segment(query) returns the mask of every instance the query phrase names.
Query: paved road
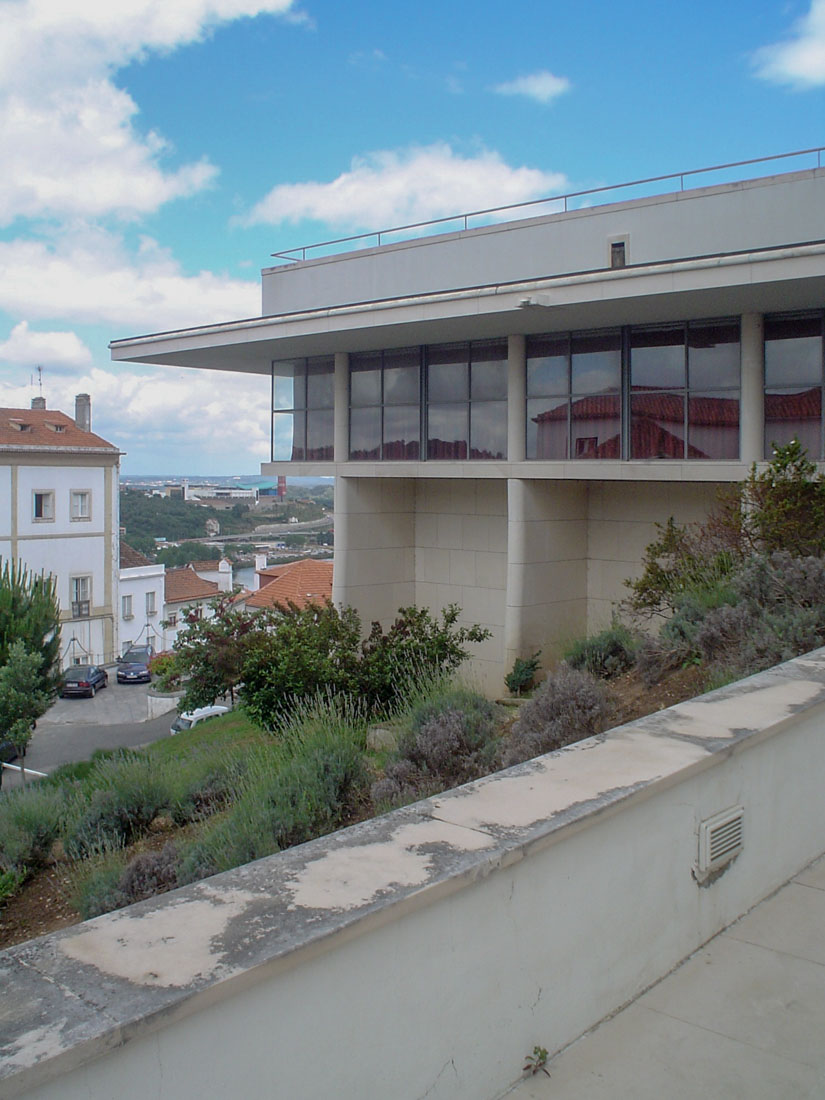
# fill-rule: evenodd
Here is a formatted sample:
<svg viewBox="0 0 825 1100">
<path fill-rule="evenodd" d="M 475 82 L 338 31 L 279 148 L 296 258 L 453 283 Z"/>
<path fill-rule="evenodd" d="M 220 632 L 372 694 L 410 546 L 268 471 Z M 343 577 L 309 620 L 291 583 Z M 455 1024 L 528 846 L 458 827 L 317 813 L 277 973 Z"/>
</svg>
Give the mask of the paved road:
<svg viewBox="0 0 825 1100">
<path fill-rule="evenodd" d="M 97 748 L 138 747 L 168 735 L 174 711 L 150 721 L 146 721 L 148 712 L 147 697 L 148 685 L 118 685 L 115 681 L 115 669 L 110 669 L 110 686 L 97 694 L 94 699 L 74 698 L 57 700 L 44 717 L 38 721 L 26 759 L 26 766 L 38 771 L 49 772 L 61 764 L 88 759 Z M 21 783 L 19 773 L 3 769 L 3 791 L 13 789 Z"/>
</svg>

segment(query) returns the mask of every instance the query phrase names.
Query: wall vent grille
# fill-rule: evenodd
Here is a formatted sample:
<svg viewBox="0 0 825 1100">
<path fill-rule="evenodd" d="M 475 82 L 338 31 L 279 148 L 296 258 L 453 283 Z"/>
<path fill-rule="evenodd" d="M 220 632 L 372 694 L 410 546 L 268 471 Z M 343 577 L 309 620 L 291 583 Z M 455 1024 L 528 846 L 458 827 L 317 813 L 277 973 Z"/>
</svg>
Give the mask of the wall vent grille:
<svg viewBox="0 0 825 1100">
<path fill-rule="evenodd" d="M 736 806 L 715 815 L 699 824 L 699 852 L 698 869 L 701 875 L 711 873 L 731 861 L 743 848 L 743 828 L 744 810 L 742 806 Z"/>
</svg>

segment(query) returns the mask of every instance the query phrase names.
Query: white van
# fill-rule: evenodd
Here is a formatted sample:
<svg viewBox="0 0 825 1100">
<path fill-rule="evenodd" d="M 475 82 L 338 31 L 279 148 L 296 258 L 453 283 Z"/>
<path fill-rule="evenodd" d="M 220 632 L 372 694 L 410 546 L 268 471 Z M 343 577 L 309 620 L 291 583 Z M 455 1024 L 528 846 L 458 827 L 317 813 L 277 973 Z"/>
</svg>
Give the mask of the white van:
<svg viewBox="0 0 825 1100">
<path fill-rule="evenodd" d="M 177 716 L 170 729 L 170 733 L 173 735 L 182 730 L 188 729 L 202 721 L 223 714 L 228 713 L 230 708 L 220 705 L 215 705 L 195 709 L 190 712 L 185 712 Z"/>
</svg>

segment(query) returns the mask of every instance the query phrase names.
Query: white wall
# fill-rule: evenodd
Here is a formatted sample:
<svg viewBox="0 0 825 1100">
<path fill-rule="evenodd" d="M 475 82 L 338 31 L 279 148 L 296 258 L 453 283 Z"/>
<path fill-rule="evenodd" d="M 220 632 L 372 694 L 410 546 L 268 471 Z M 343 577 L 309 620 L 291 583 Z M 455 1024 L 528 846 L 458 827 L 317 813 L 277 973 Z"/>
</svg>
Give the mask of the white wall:
<svg viewBox="0 0 825 1100">
<path fill-rule="evenodd" d="M 125 568 L 120 570 L 120 599 L 118 608 L 119 626 L 119 649 L 122 654 L 132 644 L 152 644 L 157 652 L 164 648 L 161 622 L 164 617 L 164 564 Z M 132 619 L 123 618 L 123 596 L 132 595 Z M 147 616 L 147 595 L 151 592 L 155 593 L 156 614 Z"/>
<path fill-rule="evenodd" d="M 6 1013 L 0 1022 L 9 1055 L 0 1070 L 9 1094 L 45 1100 L 170 1100 L 224 1095 L 292 1100 L 390 1098 L 397 1100 L 494 1100 L 519 1078 L 525 1055 L 537 1044 L 554 1053 L 632 998 L 825 850 L 825 803 L 820 794 L 825 765 L 825 650 L 816 654 L 477 783 L 0 955 Z M 744 807 L 744 850 L 715 881 L 700 887 L 694 876 L 699 822 L 735 805 Z"/>
<path fill-rule="evenodd" d="M 791 174 L 589 208 L 565 214 L 498 224 L 459 234 L 447 234 L 267 269 L 263 273 L 263 315 L 490 284 L 608 268 L 611 239 L 628 238 L 628 264 L 642 264 L 679 257 L 692 257 L 803 242 L 818 238 L 813 226 L 821 222 L 825 192 L 825 170 Z"/>
</svg>

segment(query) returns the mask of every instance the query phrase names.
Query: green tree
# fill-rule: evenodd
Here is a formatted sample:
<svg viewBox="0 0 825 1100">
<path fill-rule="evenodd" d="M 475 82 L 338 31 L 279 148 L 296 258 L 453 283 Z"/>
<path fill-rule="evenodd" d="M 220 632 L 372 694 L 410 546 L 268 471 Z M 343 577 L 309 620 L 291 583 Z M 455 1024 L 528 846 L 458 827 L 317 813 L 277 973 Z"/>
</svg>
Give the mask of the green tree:
<svg viewBox="0 0 825 1100">
<path fill-rule="evenodd" d="M 5 737 L 14 744 L 20 757 L 24 758 L 37 720 L 47 709 L 54 695 L 43 688 L 42 668 L 44 661 L 43 654 L 29 651 L 21 640 L 16 640 L 10 647 L 6 662 L 0 669 L 0 729 Z M 25 771 L 22 777 L 25 783 Z"/>
<path fill-rule="evenodd" d="M 174 645 L 174 672 L 186 678 L 186 689 L 180 708 L 185 711 L 213 704 L 218 698 L 228 694 L 234 701 L 234 692 L 241 678 L 243 664 L 254 636 L 264 630 L 268 619 L 268 615 L 239 609 L 234 606 L 232 597 L 226 595 L 211 601 L 212 614 L 202 617 L 190 616 L 186 630 L 179 633 Z"/>
<path fill-rule="evenodd" d="M 59 656 L 60 648 L 59 611 L 54 577 L 30 573 L 21 562 L 6 560 L 0 573 L 0 668 L 8 664 L 11 648 L 16 641 L 21 641 L 29 653 L 39 654 L 42 659 L 39 667 L 38 678 L 41 689 L 51 698 L 59 685 Z"/>
</svg>

